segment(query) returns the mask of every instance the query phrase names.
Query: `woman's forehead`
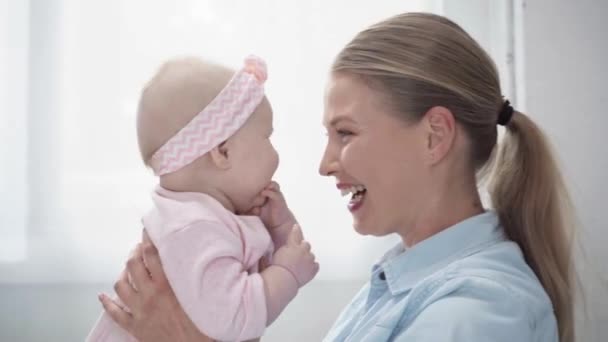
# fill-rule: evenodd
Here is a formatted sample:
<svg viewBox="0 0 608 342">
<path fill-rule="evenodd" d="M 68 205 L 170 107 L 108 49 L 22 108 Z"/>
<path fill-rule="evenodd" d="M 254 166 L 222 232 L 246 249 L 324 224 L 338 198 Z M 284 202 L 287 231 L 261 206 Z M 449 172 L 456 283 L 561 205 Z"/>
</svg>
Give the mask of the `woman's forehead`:
<svg viewBox="0 0 608 342">
<path fill-rule="evenodd" d="M 330 126 L 337 121 L 347 120 L 359 122 L 369 119 L 369 115 L 364 115 L 367 113 L 380 110 L 378 95 L 363 82 L 353 77 L 340 75 L 331 77 L 326 86 L 325 99 L 324 124 Z"/>
<path fill-rule="evenodd" d="M 327 102 L 334 103 L 349 103 L 360 98 L 360 96 L 369 92 L 369 90 L 363 82 L 351 76 L 345 75 L 334 75 L 327 80 L 325 96 Z"/>
</svg>

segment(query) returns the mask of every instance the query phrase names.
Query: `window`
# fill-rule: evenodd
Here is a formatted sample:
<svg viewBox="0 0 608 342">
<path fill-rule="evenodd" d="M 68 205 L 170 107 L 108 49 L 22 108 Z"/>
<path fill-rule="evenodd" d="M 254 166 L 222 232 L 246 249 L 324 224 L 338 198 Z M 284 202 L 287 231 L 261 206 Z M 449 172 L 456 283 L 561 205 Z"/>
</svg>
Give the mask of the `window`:
<svg viewBox="0 0 608 342">
<path fill-rule="evenodd" d="M 0 204 L 0 281 L 108 281 L 116 276 L 128 252 L 140 236 L 140 218 L 150 206 L 149 198 L 155 179 L 139 160 L 135 132 L 135 109 L 140 89 L 164 59 L 178 55 L 194 54 L 235 67 L 239 66 L 244 56 L 255 53 L 265 58 L 270 66 L 267 92 L 275 111 L 275 144 L 281 156 L 281 164 L 276 176 L 317 255 L 324 263 L 320 277 L 365 277 L 371 264 L 395 239 L 363 239 L 351 229 L 351 220 L 331 180 L 318 177 L 317 169 L 324 142 L 321 124 L 323 87 L 332 58 L 353 35 L 366 26 L 389 16 L 406 11 L 433 11 L 452 17 L 474 34 L 496 59 L 509 92 L 511 87 L 507 17 L 510 1 L 469 1 L 466 6 L 455 0 L 383 1 L 373 5 L 355 5 L 351 0 L 267 1 L 263 2 L 214 0 L 102 1 L 55 0 L 51 1 L 11 1 L 2 11 L 0 71 L 3 76 L 0 80 L 1 151 Z"/>
</svg>

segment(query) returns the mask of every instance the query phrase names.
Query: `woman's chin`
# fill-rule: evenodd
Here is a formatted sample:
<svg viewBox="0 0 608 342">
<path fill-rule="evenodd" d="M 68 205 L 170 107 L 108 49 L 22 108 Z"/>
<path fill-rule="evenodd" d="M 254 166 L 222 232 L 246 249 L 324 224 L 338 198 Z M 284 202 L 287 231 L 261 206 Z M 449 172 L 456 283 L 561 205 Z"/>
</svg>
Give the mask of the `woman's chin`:
<svg viewBox="0 0 608 342">
<path fill-rule="evenodd" d="M 353 227 L 356 232 L 361 235 L 366 235 L 380 237 L 384 236 L 388 234 L 387 230 L 383 230 L 381 225 L 377 223 L 368 222 L 364 222 L 354 219 L 353 223 Z"/>
<path fill-rule="evenodd" d="M 364 223 L 357 220 L 354 220 L 353 225 L 354 230 L 359 234 L 362 235 L 375 235 L 370 226 Z"/>
</svg>

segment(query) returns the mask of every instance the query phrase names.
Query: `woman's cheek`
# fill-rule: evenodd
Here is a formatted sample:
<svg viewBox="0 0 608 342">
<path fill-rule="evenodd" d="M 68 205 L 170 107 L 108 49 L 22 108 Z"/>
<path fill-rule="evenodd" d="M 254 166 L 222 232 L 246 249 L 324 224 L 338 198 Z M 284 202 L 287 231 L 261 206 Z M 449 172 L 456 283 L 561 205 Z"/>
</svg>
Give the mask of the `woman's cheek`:
<svg viewBox="0 0 608 342">
<path fill-rule="evenodd" d="M 348 169 L 358 169 L 361 165 L 361 160 L 364 159 L 363 152 L 360 148 L 356 143 L 346 143 L 342 148 L 340 155 L 340 162 L 346 170 L 348 174 Z"/>
</svg>

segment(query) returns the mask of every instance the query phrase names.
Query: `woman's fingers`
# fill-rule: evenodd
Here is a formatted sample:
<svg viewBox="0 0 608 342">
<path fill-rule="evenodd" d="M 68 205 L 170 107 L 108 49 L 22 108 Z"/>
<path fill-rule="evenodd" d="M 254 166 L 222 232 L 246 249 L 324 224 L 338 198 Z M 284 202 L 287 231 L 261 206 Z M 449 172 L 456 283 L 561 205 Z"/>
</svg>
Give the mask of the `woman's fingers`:
<svg viewBox="0 0 608 342">
<path fill-rule="evenodd" d="M 125 330 L 130 331 L 132 326 L 132 322 L 133 318 L 131 314 L 127 312 L 120 306 L 109 297 L 104 294 L 100 294 L 98 297 L 104 309 L 110 316 L 113 320 Z"/>
<path fill-rule="evenodd" d="M 153 281 L 158 282 L 167 282 L 166 276 L 162 267 L 162 263 L 156 247 L 151 243 L 145 243 L 143 246 L 143 258 L 149 272 L 149 276 Z"/>
<path fill-rule="evenodd" d="M 126 270 L 123 270 L 119 279 L 114 285 L 114 289 L 116 293 L 122 302 L 128 307 L 132 307 L 135 301 L 137 295 L 136 291 L 132 287 L 128 278 L 128 274 Z"/>
<path fill-rule="evenodd" d="M 141 289 L 142 286 L 150 277 L 145 265 L 142 252 L 142 244 L 138 244 L 134 251 L 127 262 L 127 269 L 131 277 L 131 280 L 136 290 Z"/>
</svg>

